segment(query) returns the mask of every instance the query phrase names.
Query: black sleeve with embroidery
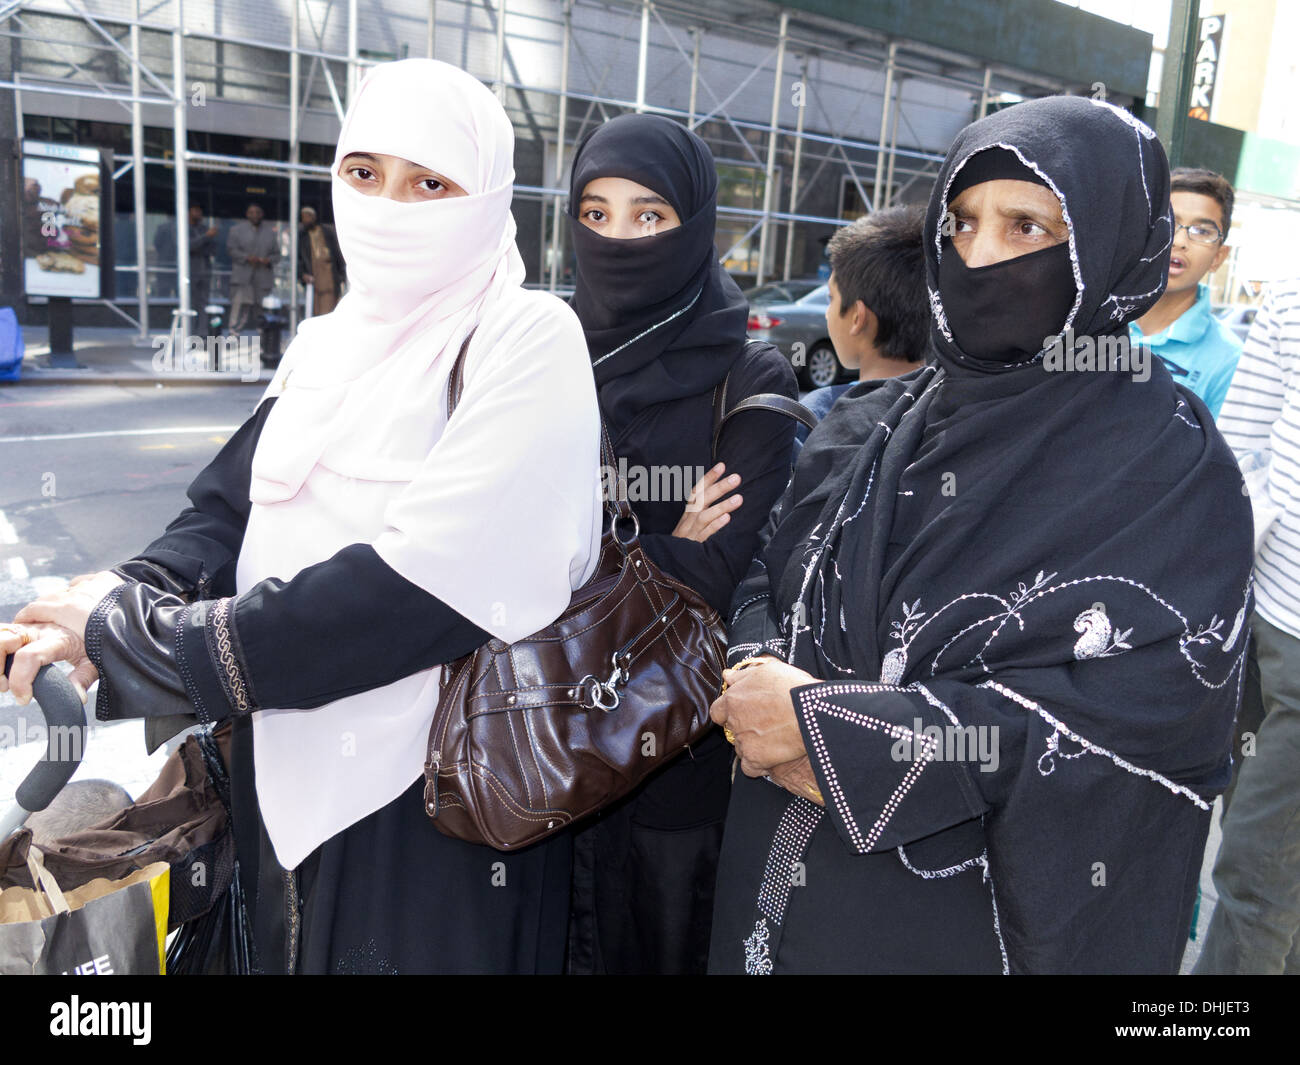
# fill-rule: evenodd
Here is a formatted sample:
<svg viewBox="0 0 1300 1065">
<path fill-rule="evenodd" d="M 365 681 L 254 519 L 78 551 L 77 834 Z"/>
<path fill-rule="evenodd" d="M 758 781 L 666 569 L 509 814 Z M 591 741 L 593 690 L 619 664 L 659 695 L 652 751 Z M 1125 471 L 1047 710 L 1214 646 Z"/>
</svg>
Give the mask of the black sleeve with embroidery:
<svg viewBox="0 0 1300 1065">
<path fill-rule="evenodd" d="M 737 587 L 732 600 L 728 622 L 727 664 L 732 665 L 743 659 L 766 654 L 785 659 L 787 648 L 779 614 L 775 607 L 768 572 L 762 555 L 793 496 L 793 483 L 791 479 L 780 499 L 775 503 L 758 538 L 758 547 L 747 574 Z"/>
<path fill-rule="evenodd" d="M 89 656 L 102 675 L 96 715 L 101 719 L 164 716 L 191 711 L 204 724 L 266 707 L 314 708 L 356 692 L 369 690 L 468 654 L 491 638 L 488 633 L 387 566 L 368 544 L 355 544 L 286 581 L 266 579 L 239 596 L 188 603 L 178 597 L 137 582 L 126 582 L 100 603 L 87 625 L 86 642 Z"/>
<path fill-rule="evenodd" d="M 1026 716 L 993 690 L 955 681 L 936 681 L 901 688 L 879 683 L 849 680 L 818 683 L 793 689 L 792 696 L 801 733 L 827 809 L 843 842 L 856 854 L 893 849 L 977 817 L 1004 802 L 1023 766 L 1027 732 Z"/>
</svg>

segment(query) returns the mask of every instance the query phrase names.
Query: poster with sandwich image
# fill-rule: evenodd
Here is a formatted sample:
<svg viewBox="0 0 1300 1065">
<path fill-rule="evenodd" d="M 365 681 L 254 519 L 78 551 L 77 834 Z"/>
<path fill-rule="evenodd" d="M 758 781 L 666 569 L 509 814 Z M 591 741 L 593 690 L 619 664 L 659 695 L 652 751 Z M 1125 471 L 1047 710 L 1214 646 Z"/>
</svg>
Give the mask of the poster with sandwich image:
<svg viewBox="0 0 1300 1065">
<path fill-rule="evenodd" d="M 105 194 L 104 179 L 112 171 L 105 168 L 104 155 L 100 149 L 24 140 L 22 158 L 21 236 L 25 289 L 27 296 L 109 298 L 113 295 L 112 258 L 106 240 L 111 231 L 111 219 L 103 216 L 111 207 L 111 197 Z"/>
</svg>

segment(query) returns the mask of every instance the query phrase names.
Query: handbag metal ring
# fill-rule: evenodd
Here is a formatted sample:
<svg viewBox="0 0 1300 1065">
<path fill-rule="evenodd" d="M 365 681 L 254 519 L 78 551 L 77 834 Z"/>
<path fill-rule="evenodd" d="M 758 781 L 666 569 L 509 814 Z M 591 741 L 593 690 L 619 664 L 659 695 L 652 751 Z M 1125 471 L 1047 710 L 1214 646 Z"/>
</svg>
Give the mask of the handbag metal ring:
<svg viewBox="0 0 1300 1065">
<path fill-rule="evenodd" d="M 640 530 L 639 521 L 635 512 L 630 512 L 630 516 L 633 524 L 631 537 L 625 540 L 620 535 L 618 529 L 618 524 L 623 515 L 616 515 L 611 521 L 611 532 L 616 542 L 623 548 L 630 546 L 637 538 Z"/>
<path fill-rule="evenodd" d="M 588 673 L 579 682 L 579 686 L 585 689 L 585 696 L 581 704 L 588 709 L 600 709 L 607 712 L 617 709 L 621 701 L 621 697 L 611 681 L 603 683 Z"/>
</svg>

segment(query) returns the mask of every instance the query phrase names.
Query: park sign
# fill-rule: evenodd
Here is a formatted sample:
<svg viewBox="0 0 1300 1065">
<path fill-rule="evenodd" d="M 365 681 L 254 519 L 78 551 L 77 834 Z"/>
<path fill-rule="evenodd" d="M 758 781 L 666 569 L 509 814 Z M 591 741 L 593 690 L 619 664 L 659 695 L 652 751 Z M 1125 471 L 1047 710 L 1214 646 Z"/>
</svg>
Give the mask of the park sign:
<svg viewBox="0 0 1300 1065">
<path fill-rule="evenodd" d="M 1210 120 L 1215 89 L 1221 56 L 1224 25 L 1226 21 L 1226 15 L 1210 15 L 1199 19 L 1198 40 L 1189 103 L 1189 117 L 1206 121 Z"/>
<path fill-rule="evenodd" d="M 96 148 L 23 139 L 21 161 L 20 229 L 24 284 L 26 295 L 65 298 L 111 298 L 114 294 L 113 260 L 111 253 L 112 205 L 111 153 Z"/>
</svg>

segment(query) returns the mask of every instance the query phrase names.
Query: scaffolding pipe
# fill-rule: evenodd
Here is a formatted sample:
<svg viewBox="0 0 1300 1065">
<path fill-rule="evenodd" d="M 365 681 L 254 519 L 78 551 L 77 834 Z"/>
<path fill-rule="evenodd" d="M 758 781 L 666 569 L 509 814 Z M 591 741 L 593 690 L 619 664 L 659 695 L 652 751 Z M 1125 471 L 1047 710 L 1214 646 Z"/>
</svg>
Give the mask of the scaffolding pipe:
<svg viewBox="0 0 1300 1065">
<path fill-rule="evenodd" d="M 785 51 L 788 33 L 789 11 L 783 10 L 781 15 L 773 90 L 767 159 L 765 173 L 763 217 L 760 233 L 759 260 L 756 281 L 760 286 L 766 279 L 768 258 L 771 239 L 771 215 L 773 204 L 777 145 L 779 133 L 778 125 Z"/>
<path fill-rule="evenodd" d="M 289 174 L 290 264 L 289 291 L 289 336 L 295 336 L 298 324 L 299 254 L 301 202 L 301 172 L 296 168 L 300 158 L 300 57 L 297 51 L 300 33 L 300 0 L 291 0 L 291 39 L 294 50 L 290 56 L 289 163 L 294 167 Z"/>
<path fill-rule="evenodd" d="M 887 207 L 892 205 L 892 191 L 894 176 L 898 131 L 901 106 L 901 99 L 906 81 L 906 75 L 899 78 L 894 94 L 893 113 L 891 120 L 891 136 L 884 192 L 883 206 Z"/>
<path fill-rule="evenodd" d="M 176 26 L 172 33 L 173 95 L 173 147 L 175 186 L 177 283 L 178 308 L 173 355 L 179 358 L 184 351 L 189 333 L 190 301 L 188 175 L 186 153 L 188 144 L 186 107 L 187 99 L 185 83 L 183 17 L 183 0 L 176 0 Z"/>
<path fill-rule="evenodd" d="M 646 108 L 646 87 L 649 33 L 651 7 L 650 0 L 642 0 L 636 90 L 636 113 L 643 113 Z"/>
<path fill-rule="evenodd" d="M 886 150 L 889 128 L 896 51 L 898 43 L 891 41 L 888 48 L 885 70 L 885 82 L 882 100 L 882 111 L 871 209 L 873 210 L 881 202 L 882 188 L 884 176 L 884 154 Z"/>
<path fill-rule="evenodd" d="M 359 83 L 359 47 L 358 43 L 359 25 L 358 0 L 348 0 L 347 57 L 347 104 L 349 108 L 355 99 Z M 326 73 L 329 77 L 328 63 L 326 64 Z"/>
<path fill-rule="evenodd" d="M 573 0 L 565 0 L 563 11 L 563 31 L 555 156 L 554 184 L 557 189 L 561 187 L 564 175 L 565 161 L 565 138 L 567 130 L 567 94 L 571 45 Z M 556 195 L 552 201 L 552 224 L 548 273 L 548 288 L 554 294 L 558 288 L 560 260 L 563 254 L 562 224 L 562 195 Z"/>
<path fill-rule="evenodd" d="M 134 228 L 137 253 L 137 290 L 139 337 L 142 341 L 147 338 L 149 330 L 148 301 L 148 259 L 146 239 L 146 213 L 147 205 L 142 108 L 139 99 L 141 94 L 140 39 L 139 25 L 130 26 L 130 45 L 132 57 L 131 92 L 136 99 L 132 104 L 132 173 Z M 135 0 L 136 20 L 140 15 L 141 0 Z"/>
<path fill-rule="evenodd" d="M 789 213 L 793 215 L 797 207 L 798 189 L 801 162 L 804 125 L 807 106 L 806 98 L 808 65 L 807 56 L 800 56 L 800 88 L 791 174 L 791 184 L 789 202 Z M 792 271 L 795 230 L 795 222 L 791 219 L 787 224 L 787 229 L 783 276 L 783 280 L 790 280 Z"/>
<path fill-rule="evenodd" d="M 495 74 L 495 82 L 494 89 L 499 100 L 504 107 L 506 97 L 505 82 L 505 34 L 506 0 L 498 0 L 497 11 Z"/>
<path fill-rule="evenodd" d="M 426 30 L 426 52 L 427 58 L 431 59 L 435 58 L 436 5 L 436 0 L 429 0 Z"/>
<path fill-rule="evenodd" d="M 979 102 L 978 113 L 976 117 L 977 120 L 986 117 L 991 96 L 992 69 L 991 65 L 985 65 L 982 86 Z"/>
<path fill-rule="evenodd" d="M 688 129 L 694 130 L 696 123 L 695 119 L 697 108 L 697 102 L 700 49 L 702 30 L 697 27 L 692 27 L 690 31 L 693 41 L 691 76 L 689 96 Z"/>
</svg>

